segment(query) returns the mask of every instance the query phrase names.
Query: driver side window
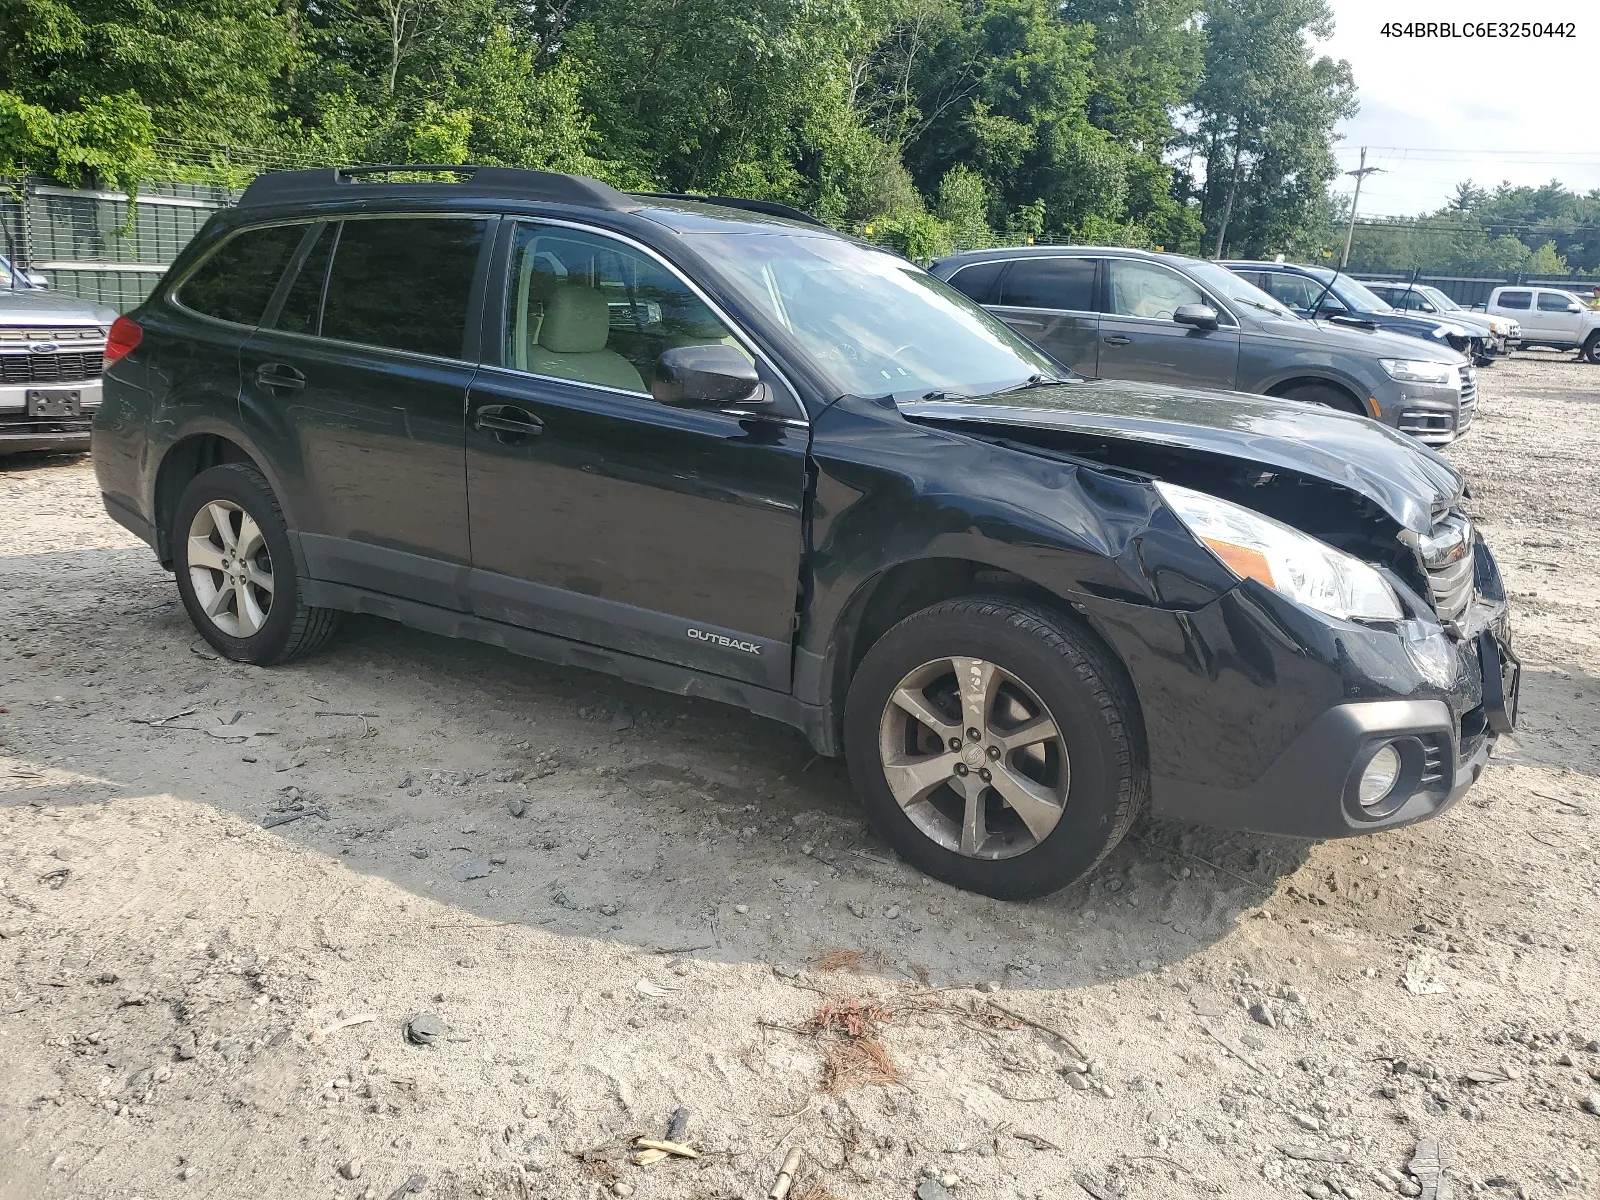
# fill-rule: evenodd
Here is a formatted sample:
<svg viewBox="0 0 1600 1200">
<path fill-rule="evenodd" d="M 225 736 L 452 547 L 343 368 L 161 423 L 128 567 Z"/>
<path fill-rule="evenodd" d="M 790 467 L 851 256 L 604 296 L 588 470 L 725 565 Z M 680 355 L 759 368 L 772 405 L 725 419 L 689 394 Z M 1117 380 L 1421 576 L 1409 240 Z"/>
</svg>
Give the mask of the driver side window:
<svg viewBox="0 0 1600 1200">
<path fill-rule="evenodd" d="M 647 394 L 657 361 L 665 349 L 711 343 L 729 344 L 749 356 L 709 307 L 680 278 L 652 258 L 604 235 L 562 227 L 523 223 L 517 226 L 507 287 L 503 364 L 516 370 Z"/>
<path fill-rule="evenodd" d="M 1109 263 L 1110 293 L 1109 313 L 1116 315 L 1171 320 L 1177 308 L 1186 304 L 1211 305 L 1210 300 L 1190 281 L 1161 265 L 1131 259 L 1110 259 Z"/>
<path fill-rule="evenodd" d="M 1308 312 L 1324 290 L 1322 284 L 1303 276 L 1279 272 L 1272 272 L 1267 275 L 1270 293 L 1284 305 L 1299 312 Z M 1324 299 L 1324 307 L 1339 307 L 1338 302 L 1330 290 Z"/>
</svg>

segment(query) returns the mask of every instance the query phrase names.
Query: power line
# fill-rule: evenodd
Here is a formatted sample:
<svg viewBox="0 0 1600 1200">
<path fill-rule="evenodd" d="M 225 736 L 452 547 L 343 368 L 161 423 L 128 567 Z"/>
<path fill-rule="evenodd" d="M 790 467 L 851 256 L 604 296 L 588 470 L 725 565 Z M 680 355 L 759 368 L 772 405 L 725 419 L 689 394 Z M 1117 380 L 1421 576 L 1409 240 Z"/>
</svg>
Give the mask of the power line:
<svg viewBox="0 0 1600 1200">
<path fill-rule="evenodd" d="M 1566 160 L 1579 155 L 1593 155 L 1593 151 L 1527 150 L 1513 149 L 1465 149 L 1461 147 L 1395 147 L 1367 146 L 1368 151 L 1374 152 L 1459 155 L 1466 159 L 1490 156 L 1501 157 L 1549 156 L 1549 161 Z M 1335 153 L 1358 152 L 1360 148 L 1352 145 L 1334 146 Z"/>
</svg>

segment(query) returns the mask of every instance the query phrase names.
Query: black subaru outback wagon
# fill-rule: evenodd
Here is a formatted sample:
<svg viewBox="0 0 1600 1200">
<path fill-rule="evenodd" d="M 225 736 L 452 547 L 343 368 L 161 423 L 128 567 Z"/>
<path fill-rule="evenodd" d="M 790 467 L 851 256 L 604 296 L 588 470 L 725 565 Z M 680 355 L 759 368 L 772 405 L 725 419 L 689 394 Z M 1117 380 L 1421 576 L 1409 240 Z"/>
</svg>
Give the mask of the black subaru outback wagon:
<svg viewBox="0 0 1600 1200">
<path fill-rule="evenodd" d="M 942 880 L 1002 898 L 1037 897 L 1082 876 L 1114 846 L 1138 813 L 1320 838 L 1380 830 L 1438 814 L 1469 786 L 1515 715 L 1517 672 L 1495 560 L 1461 509 L 1462 478 L 1435 453 L 1371 421 L 1264 398 L 1075 377 L 941 281 L 905 261 L 761 202 L 625 194 L 586 178 L 471 167 L 444 183 L 330 170 L 264 176 L 194 240 L 141 308 L 116 323 L 92 453 L 108 512 L 155 547 L 201 634 L 227 657 L 268 665 L 317 649 L 348 610 L 743 707 L 801 728 L 820 753 L 844 755 L 873 822 L 906 858 Z"/>
</svg>

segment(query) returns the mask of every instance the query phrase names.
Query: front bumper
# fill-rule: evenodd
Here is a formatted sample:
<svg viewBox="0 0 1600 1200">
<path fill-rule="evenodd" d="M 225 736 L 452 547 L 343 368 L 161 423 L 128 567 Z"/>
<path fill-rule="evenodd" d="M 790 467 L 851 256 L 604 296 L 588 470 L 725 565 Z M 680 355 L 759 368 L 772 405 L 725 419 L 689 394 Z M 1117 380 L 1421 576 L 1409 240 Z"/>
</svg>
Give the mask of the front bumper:
<svg viewBox="0 0 1600 1200">
<path fill-rule="evenodd" d="M 1152 812 L 1160 818 L 1262 833 L 1317 838 L 1351 836 L 1413 823 L 1446 811 L 1480 776 L 1498 735 L 1516 721 L 1517 669 L 1510 647 L 1506 600 L 1493 557 L 1479 542 L 1476 600 L 1450 631 L 1426 613 L 1395 626 L 1359 624 L 1322 617 L 1249 580 L 1196 613 L 1137 613 L 1124 606 L 1086 605 L 1090 618 L 1126 663 L 1143 708 L 1150 759 Z M 1391 797 L 1369 810 L 1360 806 L 1355 785 L 1368 758 L 1392 741 L 1405 764 Z"/>
<path fill-rule="evenodd" d="M 100 379 L 84 381 L 64 381 L 59 383 L 0 386 L 0 455 L 43 450 L 66 451 L 88 451 L 90 444 L 92 419 L 102 400 L 102 384 Z M 41 388 L 68 389 L 80 393 L 81 416 L 68 418 L 28 416 L 28 393 Z"/>
<path fill-rule="evenodd" d="M 1383 421 L 1433 447 L 1441 447 L 1453 442 L 1470 421 L 1471 410 L 1463 411 L 1463 383 L 1439 385 L 1395 381 L 1376 396 Z M 1472 375 L 1471 400 L 1475 404 L 1477 383 Z"/>
</svg>

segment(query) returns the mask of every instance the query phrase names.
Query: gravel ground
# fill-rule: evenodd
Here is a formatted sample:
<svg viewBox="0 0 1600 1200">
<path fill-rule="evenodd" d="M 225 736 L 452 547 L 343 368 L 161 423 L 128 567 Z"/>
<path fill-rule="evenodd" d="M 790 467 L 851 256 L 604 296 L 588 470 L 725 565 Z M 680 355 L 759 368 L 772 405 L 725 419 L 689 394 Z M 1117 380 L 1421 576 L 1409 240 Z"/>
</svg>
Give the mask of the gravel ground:
<svg viewBox="0 0 1600 1200">
<path fill-rule="evenodd" d="M 1439 821 L 1369 839 L 1311 844 L 1143 822 L 1090 881 L 1046 901 L 1012 906 L 957 892 L 912 873 L 865 829 L 838 763 L 816 760 L 798 734 L 737 712 L 355 618 L 319 658 L 270 672 L 216 660 L 186 621 L 170 578 L 102 512 L 87 459 L 31 459 L 0 467 L 0 1197 L 343 1197 L 449 1197 L 764 1198 L 791 1147 L 802 1150 L 795 1199 L 1415 1195 L 1435 1146 L 1458 1197 L 1600 1195 L 1600 1035 L 1595 921 L 1600 813 L 1600 369 L 1533 352 L 1486 371 L 1478 426 L 1454 449 L 1514 596 L 1514 631 L 1526 664 L 1524 722 L 1465 801 Z M 632 1165 L 630 1138 L 661 1137 L 680 1106 L 699 1158 Z"/>
</svg>

